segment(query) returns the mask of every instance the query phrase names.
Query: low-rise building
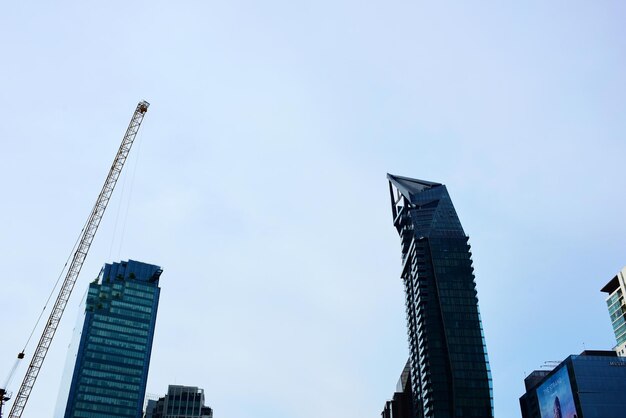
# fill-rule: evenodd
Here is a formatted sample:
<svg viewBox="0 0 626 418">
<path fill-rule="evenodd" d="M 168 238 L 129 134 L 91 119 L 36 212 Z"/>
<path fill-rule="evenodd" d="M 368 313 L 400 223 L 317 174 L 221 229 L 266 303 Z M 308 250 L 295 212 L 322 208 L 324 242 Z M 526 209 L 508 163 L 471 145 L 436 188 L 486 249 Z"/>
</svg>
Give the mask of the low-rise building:
<svg viewBox="0 0 626 418">
<path fill-rule="evenodd" d="M 411 386 L 411 379 L 410 364 L 408 360 L 396 385 L 396 391 L 391 400 L 387 401 L 381 414 L 381 418 L 414 418 L 414 405 Z"/>
<path fill-rule="evenodd" d="M 145 418 L 213 418 L 213 412 L 211 408 L 205 405 L 205 401 L 204 390 L 197 387 L 189 386 L 169 385 L 167 394 L 157 400 L 149 400 L 146 410 Z"/>
<path fill-rule="evenodd" d="M 593 351 L 587 350 L 578 355 L 571 355 L 551 371 L 540 370 L 534 372 L 525 379 L 526 387 L 526 392 L 520 399 L 520 405 L 523 418 L 594 418 L 623 417 L 626 410 L 626 358 L 618 357 L 614 351 Z"/>
</svg>

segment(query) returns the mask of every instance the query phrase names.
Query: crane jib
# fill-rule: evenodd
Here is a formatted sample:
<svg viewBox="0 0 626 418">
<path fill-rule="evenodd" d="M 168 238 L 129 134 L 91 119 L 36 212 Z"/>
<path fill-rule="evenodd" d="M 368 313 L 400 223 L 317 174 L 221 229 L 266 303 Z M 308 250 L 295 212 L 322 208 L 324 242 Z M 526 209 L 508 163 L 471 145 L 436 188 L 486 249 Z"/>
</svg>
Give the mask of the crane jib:
<svg viewBox="0 0 626 418">
<path fill-rule="evenodd" d="M 145 114 L 149 106 L 148 102 L 143 101 L 138 103 L 101 191 L 91 212 L 68 270 L 35 351 L 23 381 L 15 397 L 8 418 L 20 418 L 25 407 L 62 316 L 92 242 L 116 184 Z"/>
</svg>

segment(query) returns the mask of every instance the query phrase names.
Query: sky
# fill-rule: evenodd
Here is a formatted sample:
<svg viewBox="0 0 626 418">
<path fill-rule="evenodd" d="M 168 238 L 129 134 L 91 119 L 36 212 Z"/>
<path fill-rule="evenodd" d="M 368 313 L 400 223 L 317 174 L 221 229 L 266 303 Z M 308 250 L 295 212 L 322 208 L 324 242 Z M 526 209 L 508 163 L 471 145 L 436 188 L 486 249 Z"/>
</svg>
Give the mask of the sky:
<svg viewBox="0 0 626 418">
<path fill-rule="evenodd" d="M 496 417 L 518 417 L 524 376 L 542 365 L 588 349 L 611 349 L 615 343 L 601 288 L 626 264 L 625 177 L 626 3 L 618 1 L 436 2 L 415 1 L 219 1 L 49 2 L 25 0 L 0 5 L 1 72 L 0 175 L 3 195 L 0 207 L 0 378 L 2 382 L 25 342 L 94 203 L 138 100 L 148 100 L 151 104 L 23 416 L 51 417 L 81 297 L 104 263 L 132 259 L 160 265 L 162 291 L 147 392 L 162 396 L 170 384 L 200 386 L 217 418 L 261 418 L 376 417 L 392 395 L 408 354 L 399 240 L 392 225 L 386 172 L 446 184 L 472 247 L 480 307 L 494 383 Z M 9 389 L 16 391 L 27 367 L 23 363 Z"/>
</svg>

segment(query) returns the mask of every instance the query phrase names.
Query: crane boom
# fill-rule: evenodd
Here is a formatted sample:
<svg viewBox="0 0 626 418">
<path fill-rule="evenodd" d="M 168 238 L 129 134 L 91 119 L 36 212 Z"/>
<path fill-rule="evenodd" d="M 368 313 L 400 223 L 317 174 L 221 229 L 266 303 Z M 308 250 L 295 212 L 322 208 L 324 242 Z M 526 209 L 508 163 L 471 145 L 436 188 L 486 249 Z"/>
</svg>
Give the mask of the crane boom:
<svg viewBox="0 0 626 418">
<path fill-rule="evenodd" d="M 14 398 L 14 402 L 9 414 L 9 418 L 20 418 L 22 414 L 41 368 L 68 301 L 107 206 L 145 114 L 149 106 L 149 102 L 141 101 L 137 106 L 101 191 L 91 212 L 87 222 L 81 233 L 80 239 L 65 278 L 58 294 L 23 381 L 17 393 Z"/>
</svg>

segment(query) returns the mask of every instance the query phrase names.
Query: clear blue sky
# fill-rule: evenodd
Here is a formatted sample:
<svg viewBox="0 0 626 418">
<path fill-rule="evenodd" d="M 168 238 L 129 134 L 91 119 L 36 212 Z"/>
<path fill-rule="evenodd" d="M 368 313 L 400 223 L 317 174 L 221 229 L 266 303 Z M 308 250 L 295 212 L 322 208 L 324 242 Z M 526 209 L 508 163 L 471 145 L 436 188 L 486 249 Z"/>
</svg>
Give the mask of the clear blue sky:
<svg viewBox="0 0 626 418">
<path fill-rule="evenodd" d="M 163 266 L 163 291 L 147 391 L 161 395 L 172 383 L 202 386 L 217 418 L 260 418 L 376 417 L 392 393 L 407 356 L 399 242 L 391 223 L 386 172 L 446 183 L 472 245 L 481 309 L 494 379 L 496 417 L 520 417 L 517 399 L 523 392 L 523 376 L 548 360 L 559 360 L 586 348 L 611 349 L 614 341 L 600 288 L 626 263 L 625 193 L 626 4 L 618 1 L 436 2 L 412 1 L 230 1 L 5 2 L 0 8 L 2 51 L 0 109 L 0 168 L 3 196 L 0 208 L 0 317 L 0 380 L 13 363 L 95 199 L 137 101 L 152 102 L 123 179 L 110 206 L 24 417 L 51 416 L 80 297 L 103 263 L 130 258 Z"/>
</svg>

